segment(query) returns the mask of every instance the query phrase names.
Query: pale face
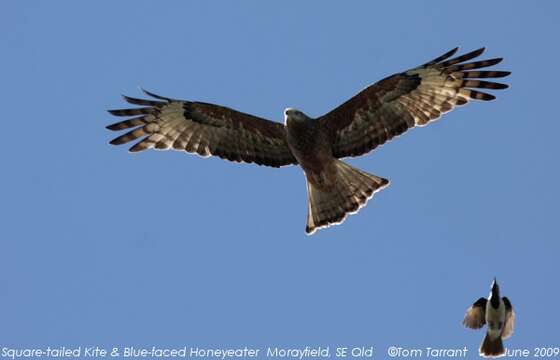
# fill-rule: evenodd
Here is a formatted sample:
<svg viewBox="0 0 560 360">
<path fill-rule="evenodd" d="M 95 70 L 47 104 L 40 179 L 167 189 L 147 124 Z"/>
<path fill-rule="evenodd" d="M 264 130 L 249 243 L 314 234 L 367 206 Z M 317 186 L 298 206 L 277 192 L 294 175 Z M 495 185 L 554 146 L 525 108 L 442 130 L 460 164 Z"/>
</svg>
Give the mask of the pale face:
<svg viewBox="0 0 560 360">
<path fill-rule="evenodd" d="M 296 121 L 297 122 L 303 121 L 307 120 L 307 116 L 302 112 L 296 109 L 291 108 L 287 108 L 284 112 L 285 118 L 285 125 L 288 125 L 288 122 Z"/>
</svg>

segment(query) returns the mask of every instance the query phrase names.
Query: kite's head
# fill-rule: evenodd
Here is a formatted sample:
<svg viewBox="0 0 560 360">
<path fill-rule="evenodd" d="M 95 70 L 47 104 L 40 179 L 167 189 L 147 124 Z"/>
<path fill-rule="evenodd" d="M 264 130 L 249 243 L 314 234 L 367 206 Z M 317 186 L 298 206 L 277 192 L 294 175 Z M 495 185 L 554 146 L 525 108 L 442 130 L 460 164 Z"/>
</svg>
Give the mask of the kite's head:
<svg viewBox="0 0 560 360">
<path fill-rule="evenodd" d="M 302 112 L 296 109 L 291 108 L 287 108 L 284 110 L 285 120 L 285 125 L 289 127 L 289 123 L 301 123 L 311 119 L 310 118 Z"/>
</svg>

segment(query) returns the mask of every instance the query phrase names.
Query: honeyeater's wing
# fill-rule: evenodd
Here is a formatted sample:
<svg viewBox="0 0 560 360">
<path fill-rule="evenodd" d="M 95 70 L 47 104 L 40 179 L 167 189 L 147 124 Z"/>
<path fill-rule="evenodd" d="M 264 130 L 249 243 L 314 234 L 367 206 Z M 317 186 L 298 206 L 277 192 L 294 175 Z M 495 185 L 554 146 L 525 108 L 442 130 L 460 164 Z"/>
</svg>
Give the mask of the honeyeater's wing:
<svg viewBox="0 0 560 360">
<path fill-rule="evenodd" d="M 486 298 L 479 298 L 475 303 L 468 308 L 464 317 L 463 321 L 463 325 L 469 328 L 474 329 L 478 329 L 485 325 L 486 322 L 485 317 L 485 312 L 487 300 Z"/>
</svg>

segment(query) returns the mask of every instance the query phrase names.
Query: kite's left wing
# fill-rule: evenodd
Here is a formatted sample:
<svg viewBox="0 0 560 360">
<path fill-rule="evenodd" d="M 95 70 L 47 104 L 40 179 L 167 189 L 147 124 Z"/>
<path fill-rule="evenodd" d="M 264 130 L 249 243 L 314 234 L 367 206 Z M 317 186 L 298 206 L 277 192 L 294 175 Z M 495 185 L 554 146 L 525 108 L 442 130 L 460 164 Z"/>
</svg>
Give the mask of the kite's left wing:
<svg viewBox="0 0 560 360">
<path fill-rule="evenodd" d="M 232 161 L 253 163 L 275 167 L 298 163 L 288 147 L 284 125 L 218 105 L 172 99 L 163 97 L 144 91 L 148 95 L 161 101 L 138 99 L 123 96 L 127 102 L 145 107 L 129 109 L 112 110 L 108 111 L 115 116 L 138 116 L 109 125 L 108 129 L 116 131 L 128 129 L 133 129 L 109 142 L 115 146 L 139 139 L 130 149 L 131 153 L 152 148 L 164 150 L 171 149 L 207 156 L 214 155 Z"/>
<path fill-rule="evenodd" d="M 319 118 L 330 137 L 333 144 L 333 155 L 338 158 L 349 156 L 358 156 L 366 153 L 412 127 L 425 125 L 451 110 L 456 106 L 466 104 L 470 99 L 485 100 L 494 100 L 494 96 L 475 89 L 503 89 L 509 86 L 505 84 L 480 80 L 480 78 L 499 78 L 507 76 L 511 72 L 501 71 L 485 71 L 475 70 L 498 64 L 502 59 L 500 58 L 464 63 L 483 54 L 484 48 L 448 60 L 459 48 L 455 48 L 430 62 L 402 73 L 395 74 L 368 87 L 343 104 Z"/>
</svg>

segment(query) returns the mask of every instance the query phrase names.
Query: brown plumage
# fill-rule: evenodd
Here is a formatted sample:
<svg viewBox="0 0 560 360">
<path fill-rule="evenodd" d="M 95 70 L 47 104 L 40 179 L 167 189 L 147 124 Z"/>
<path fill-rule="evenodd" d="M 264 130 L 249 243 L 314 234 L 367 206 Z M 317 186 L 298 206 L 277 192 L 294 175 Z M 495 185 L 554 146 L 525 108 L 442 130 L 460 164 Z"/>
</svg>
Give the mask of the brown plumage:
<svg viewBox="0 0 560 360">
<path fill-rule="evenodd" d="M 116 116 L 134 116 L 106 127 L 112 131 L 131 129 L 126 133 L 112 140 L 111 144 L 117 145 L 140 140 L 130 148 L 131 153 L 151 148 L 180 150 L 204 156 L 214 155 L 228 160 L 277 167 L 295 164 L 302 166 L 308 183 L 309 206 L 306 231 L 309 235 L 319 228 L 342 222 L 348 214 L 358 211 L 375 192 L 388 185 L 389 181 L 353 168 L 337 159 L 349 156 L 363 155 L 412 127 L 425 125 L 457 106 L 466 104 L 470 99 L 490 101 L 495 97 L 478 89 L 504 89 L 508 85 L 478 79 L 506 77 L 510 72 L 476 70 L 500 63 L 500 58 L 467 63 L 481 54 L 484 48 L 450 59 L 457 52 L 456 48 L 416 68 L 390 76 L 368 87 L 349 100 L 328 113 L 316 119 L 311 119 L 301 112 L 293 109 L 285 110 L 285 125 L 217 105 L 173 99 L 144 92 L 157 100 L 148 100 L 123 97 L 127 102 L 143 107 L 109 111 Z"/>
</svg>

